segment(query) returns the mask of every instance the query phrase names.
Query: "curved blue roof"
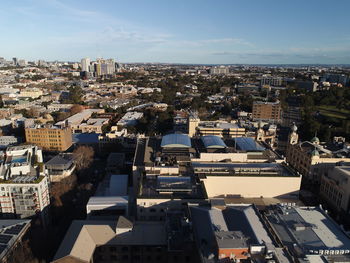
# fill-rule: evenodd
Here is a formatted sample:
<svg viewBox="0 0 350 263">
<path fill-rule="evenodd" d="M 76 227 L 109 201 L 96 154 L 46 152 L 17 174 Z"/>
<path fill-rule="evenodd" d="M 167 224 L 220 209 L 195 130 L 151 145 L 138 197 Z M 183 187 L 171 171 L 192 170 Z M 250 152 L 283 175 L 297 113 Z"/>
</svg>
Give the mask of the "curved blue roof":
<svg viewBox="0 0 350 263">
<path fill-rule="evenodd" d="M 207 135 L 209 136 L 202 136 L 201 139 L 203 143 L 206 148 L 225 148 L 227 147 L 223 140 L 220 137 L 212 135 Z"/>
<path fill-rule="evenodd" d="M 248 137 L 237 137 L 233 139 L 235 140 L 237 146 L 240 150 L 247 151 L 263 151 L 266 149 L 259 144 L 252 138 Z"/>
<path fill-rule="evenodd" d="M 171 134 L 163 136 L 161 143 L 161 147 L 164 148 L 190 148 L 191 146 L 191 141 L 188 135 L 184 134 Z"/>
</svg>

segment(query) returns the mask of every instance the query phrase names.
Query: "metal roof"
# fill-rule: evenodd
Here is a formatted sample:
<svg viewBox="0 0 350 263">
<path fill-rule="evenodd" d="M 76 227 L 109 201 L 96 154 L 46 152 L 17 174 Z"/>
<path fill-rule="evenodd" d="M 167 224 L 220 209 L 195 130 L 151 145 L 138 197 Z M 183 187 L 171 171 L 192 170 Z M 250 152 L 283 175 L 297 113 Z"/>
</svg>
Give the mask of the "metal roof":
<svg viewBox="0 0 350 263">
<path fill-rule="evenodd" d="M 350 239 L 334 221 L 328 217 L 324 211 L 317 207 L 307 207 L 285 206 L 280 205 L 270 210 L 271 214 L 267 218 L 284 245 L 293 246 L 294 243 L 301 247 L 305 254 L 321 254 L 325 251 L 335 250 L 342 251 L 346 254 L 350 254 Z"/>
<path fill-rule="evenodd" d="M 212 135 L 207 135 L 209 136 L 202 136 L 201 139 L 203 143 L 206 148 L 225 148 L 227 147 L 223 140 L 220 137 Z"/>
<path fill-rule="evenodd" d="M 161 147 L 164 148 L 190 148 L 191 146 L 191 141 L 188 135 L 184 134 L 171 134 L 163 136 L 161 143 Z"/>
<path fill-rule="evenodd" d="M 265 148 L 258 144 L 253 138 L 247 137 L 238 137 L 234 139 L 236 144 L 239 149 L 239 150 L 248 151 L 264 151 L 265 149 Z"/>
<path fill-rule="evenodd" d="M 127 195 L 128 185 L 128 175 L 124 175 L 111 175 L 109 185 L 109 192 L 110 196 L 125 196 Z"/>
<path fill-rule="evenodd" d="M 191 178 L 186 176 L 158 176 L 157 181 L 157 191 L 162 191 L 162 192 L 166 191 L 170 192 L 179 191 L 192 191 L 192 189 Z"/>
</svg>

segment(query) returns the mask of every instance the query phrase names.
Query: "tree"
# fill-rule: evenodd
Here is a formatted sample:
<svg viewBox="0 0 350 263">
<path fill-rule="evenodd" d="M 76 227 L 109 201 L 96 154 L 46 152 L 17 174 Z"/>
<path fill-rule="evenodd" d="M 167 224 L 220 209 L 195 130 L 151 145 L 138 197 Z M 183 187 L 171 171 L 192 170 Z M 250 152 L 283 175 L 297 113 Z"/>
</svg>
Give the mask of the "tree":
<svg viewBox="0 0 350 263">
<path fill-rule="evenodd" d="M 78 171 L 88 168 L 91 164 L 93 162 L 94 152 L 93 148 L 89 146 L 78 146 L 73 152 L 73 158 L 76 165 Z"/>
<path fill-rule="evenodd" d="M 85 109 L 84 108 L 82 105 L 77 104 L 73 105 L 70 109 L 70 114 L 73 115 L 81 112 Z"/>
<path fill-rule="evenodd" d="M 69 88 L 69 97 L 68 101 L 74 104 L 80 104 L 82 101 L 83 91 L 81 87 L 77 86 L 73 86 Z"/>
</svg>

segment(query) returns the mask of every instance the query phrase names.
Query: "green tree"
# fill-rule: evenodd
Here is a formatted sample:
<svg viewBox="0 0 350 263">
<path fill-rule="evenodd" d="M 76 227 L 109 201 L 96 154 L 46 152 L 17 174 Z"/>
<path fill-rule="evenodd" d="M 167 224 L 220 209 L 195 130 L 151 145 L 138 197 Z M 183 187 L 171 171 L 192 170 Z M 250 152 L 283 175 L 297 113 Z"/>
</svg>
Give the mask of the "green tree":
<svg viewBox="0 0 350 263">
<path fill-rule="evenodd" d="M 82 104 L 82 100 L 83 92 L 82 88 L 78 86 L 71 86 L 69 89 L 69 95 L 68 102 L 72 103 L 73 104 Z"/>
</svg>

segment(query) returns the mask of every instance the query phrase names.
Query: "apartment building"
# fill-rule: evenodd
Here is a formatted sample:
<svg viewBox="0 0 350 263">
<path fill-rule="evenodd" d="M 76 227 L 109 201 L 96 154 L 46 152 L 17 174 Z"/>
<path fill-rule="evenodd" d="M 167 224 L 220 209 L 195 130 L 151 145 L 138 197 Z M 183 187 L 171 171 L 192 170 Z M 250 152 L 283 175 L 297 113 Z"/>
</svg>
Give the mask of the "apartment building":
<svg viewBox="0 0 350 263">
<path fill-rule="evenodd" d="M 47 213 L 46 209 L 50 203 L 48 181 L 42 161 L 42 153 L 37 146 L 27 145 L 23 146 L 8 147 L 1 157 L 2 157 L 0 169 L 0 178 L 2 179 L 0 185 L 0 212 L 2 216 L 11 218 L 14 217 L 25 218 L 33 216 L 40 213 L 44 221 L 46 219 Z"/>
<path fill-rule="evenodd" d="M 25 132 L 26 142 L 34 144 L 38 146 L 42 147 L 43 150 L 50 151 L 66 151 L 72 144 L 72 130 L 68 127 L 64 127 L 60 128 L 56 126 L 50 125 L 42 126 L 44 125 L 36 125 L 28 128 L 25 128 Z"/>
<path fill-rule="evenodd" d="M 264 120 L 269 121 L 280 122 L 282 117 L 281 112 L 281 107 L 280 102 L 268 102 L 258 101 L 253 103 L 252 116 L 253 120 Z"/>
</svg>

